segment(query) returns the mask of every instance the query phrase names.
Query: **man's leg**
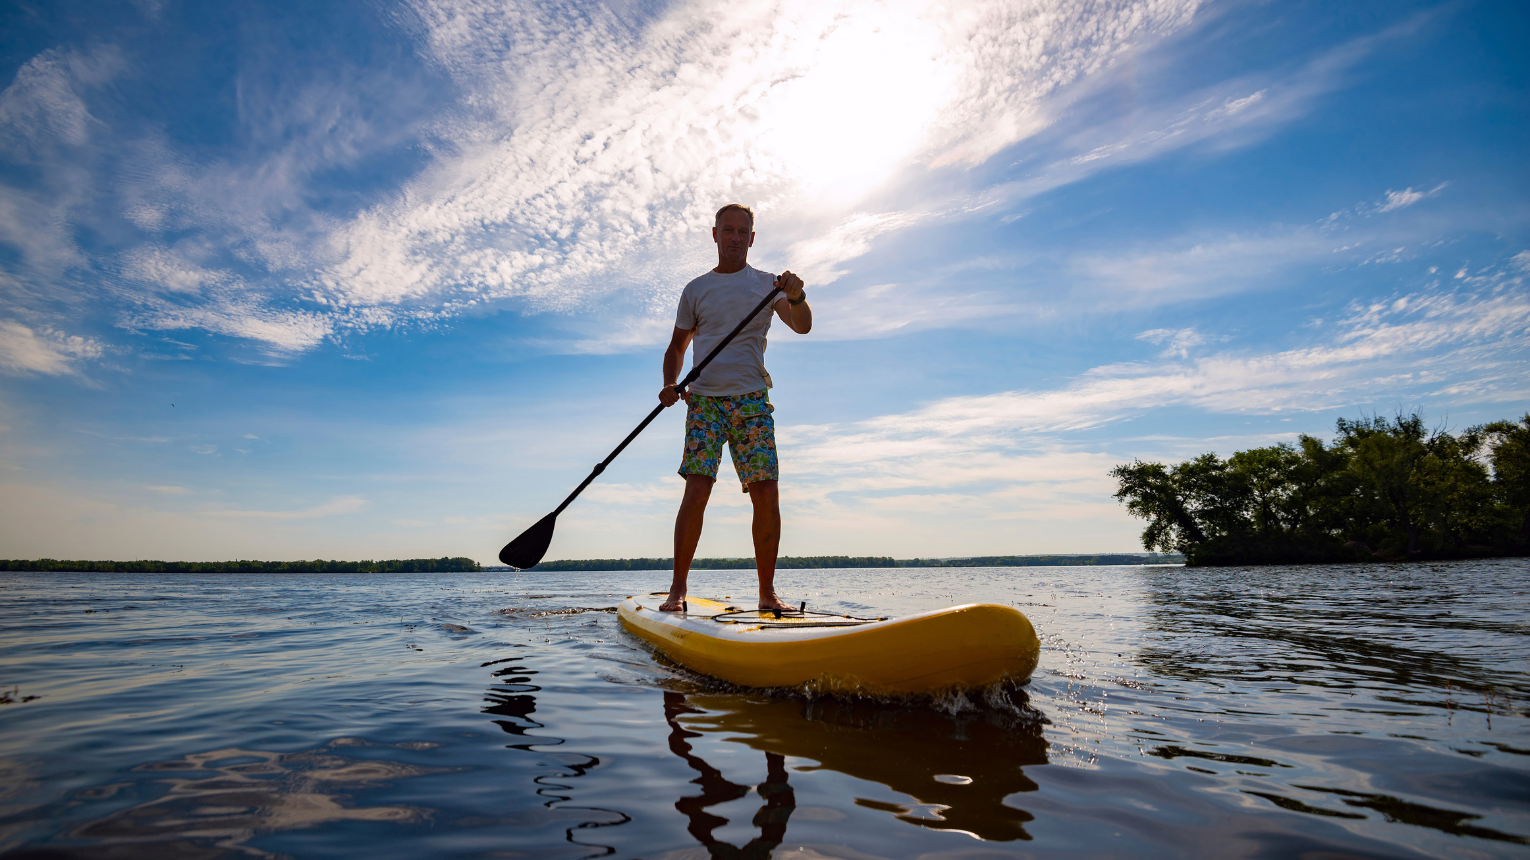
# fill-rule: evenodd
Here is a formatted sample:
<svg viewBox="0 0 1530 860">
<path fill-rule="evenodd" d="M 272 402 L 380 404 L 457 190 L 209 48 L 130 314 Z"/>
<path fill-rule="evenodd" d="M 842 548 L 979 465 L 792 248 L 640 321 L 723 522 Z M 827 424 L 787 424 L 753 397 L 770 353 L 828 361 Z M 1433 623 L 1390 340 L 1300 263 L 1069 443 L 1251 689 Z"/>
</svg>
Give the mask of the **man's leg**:
<svg viewBox="0 0 1530 860">
<path fill-rule="evenodd" d="M 687 577 L 703 528 L 704 514 L 715 479 L 703 475 L 687 474 L 685 491 L 676 520 L 674 536 L 674 551 L 672 584 L 667 599 L 660 607 L 660 611 L 681 611 L 687 591 Z"/>
<path fill-rule="evenodd" d="M 791 609 L 776 596 L 773 584 L 781 531 L 781 518 L 779 509 L 778 480 L 758 480 L 748 484 L 748 491 L 753 507 L 752 531 L 759 584 L 759 598 L 758 607 L 762 609 Z"/>
</svg>

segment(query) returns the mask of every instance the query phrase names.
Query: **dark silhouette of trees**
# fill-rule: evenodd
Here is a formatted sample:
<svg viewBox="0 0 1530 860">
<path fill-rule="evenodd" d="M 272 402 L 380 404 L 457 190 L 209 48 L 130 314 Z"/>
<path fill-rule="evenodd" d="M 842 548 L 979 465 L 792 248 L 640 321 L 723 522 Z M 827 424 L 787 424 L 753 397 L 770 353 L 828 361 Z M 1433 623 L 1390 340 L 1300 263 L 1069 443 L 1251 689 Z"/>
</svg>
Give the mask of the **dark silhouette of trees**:
<svg viewBox="0 0 1530 860">
<path fill-rule="evenodd" d="M 1455 433 L 1427 430 L 1422 415 L 1416 414 L 1337 421 L 1337 436 L 1330 444 L 1304 434 L 1297 442 L 1237 452 L 1224 461 L 1211 452 L 1173 466 L 1135 461 L 1110 472 L 1120 482 L 1115 498 L 1126 503 L 1129 512 L 1148 521 L 1142 537 L 1145 549 L 1183 552 L 1190 564 L 1308 563 L 1325 561 L 1426 559 L 1518 555 L 1530 553 L 1530 413 L 1517 422 L 1501 421 Z"/>
<path fill-rule="evenodd" d="M 466 557 L 442 558 L 436 559 L 409 559 L 350 561 L 323 560 L 301 561 L 259 561 L 247 560 L 216 562 L 170 562 L 154 560 L 106 561 L 41 559 L 35 560 L 0 560 L 0 571 L 117 572 L 218 573 L 292 573 L 311 572 L 344 573 L 419 572 L 452 572 L 477 571 L 481 569 L 477 562 Z"/>
<path fill-rule="evenodd" d="M 1155 556 L 1122 553 L 1117 554 L 1009 556 L 896 559 L 889 557 L 853 557 L 845 556 L 779 557 L 776 569 L 818 569 L 936 567 L 999 567 L 1132 565 L 1178 563 L 1185 560 L 1179 555 Z M 543 561 L 531 569 L 537 571 L 572 571 L 669 570 L 672 566 L 671 558 L 621 558 L 617 559 L 582 559 Z M 702 558 L 693 560 L 692 570 L 743 569 L 754 570 L 754 558 Z"/>
</svg>

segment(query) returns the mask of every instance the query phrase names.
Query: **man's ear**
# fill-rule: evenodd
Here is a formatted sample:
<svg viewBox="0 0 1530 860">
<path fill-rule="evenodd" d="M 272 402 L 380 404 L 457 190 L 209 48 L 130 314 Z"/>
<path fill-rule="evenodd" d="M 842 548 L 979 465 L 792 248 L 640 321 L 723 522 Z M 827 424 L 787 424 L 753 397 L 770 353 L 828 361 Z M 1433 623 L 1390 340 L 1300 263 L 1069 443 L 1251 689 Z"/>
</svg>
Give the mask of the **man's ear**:
<svg viewBox="0 0 1530 860">
<path fill-rule="evenodd" d="M 749 240 L 748 247 L 752 247 L 755 239 L 755 232 L 751 231 Z"/>
<path fill-rule="evenodd" d="M 712 235 L 714 242 L 714 244 L 718 243 L 717 228 L 715 225 L 712 229 Z M 752 237 L 751 239 L 751 245 L 752 243 Z"/>
</svg>

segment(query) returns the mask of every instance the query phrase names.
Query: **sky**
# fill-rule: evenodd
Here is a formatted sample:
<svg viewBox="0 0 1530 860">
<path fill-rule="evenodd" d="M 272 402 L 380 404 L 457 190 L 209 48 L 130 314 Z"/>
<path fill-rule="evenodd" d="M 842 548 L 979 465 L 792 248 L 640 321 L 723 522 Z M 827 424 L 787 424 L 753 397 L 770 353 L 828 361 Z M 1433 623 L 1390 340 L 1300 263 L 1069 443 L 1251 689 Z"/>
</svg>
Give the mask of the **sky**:
<svg viewBox="0 0 1530 860">
<path fill-rule="evenodd" d="M 195 560 L 468 556 L 490 564 L 502 544 L 553 508 L 654 405 L 680 288 L 716 263 L 708 228 L 719 205 L 741 200 L 759 213 L 752 265 L 803 276 L 816 319 L 806 337 L 774 325 L 767 354 L 780 450 L 784 554 L 917 557 L 1140 551 L 1140 527 L 1113 498 L 1112 467 L 1331 436 L 1336 419 L 1422 410 L 1431 427 L 1454 430 L 1530 411 L 1530 7 L 1518 2 L 1163 0 L 588 2 L 489 0 L 242 2 L 8 0 L 0 19 L 0 557 Z M 561 517 L 548 558 L 669 556 L 684 413 L 669 409 Z M 702 556 L 751 556 L 748 501 L 724 464 L 699 551 Z"/>
</svg>

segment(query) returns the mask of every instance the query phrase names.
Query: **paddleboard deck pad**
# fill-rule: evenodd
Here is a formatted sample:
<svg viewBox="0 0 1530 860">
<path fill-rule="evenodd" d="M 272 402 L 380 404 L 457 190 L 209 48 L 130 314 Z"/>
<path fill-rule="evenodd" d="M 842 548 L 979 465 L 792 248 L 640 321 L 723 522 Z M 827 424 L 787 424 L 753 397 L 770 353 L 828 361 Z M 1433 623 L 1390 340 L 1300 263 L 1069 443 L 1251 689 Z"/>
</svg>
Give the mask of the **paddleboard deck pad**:
<svg viewBox="0 0 1530 860">
<path fill-rule="evenodd" d="M 995 604 L 967 604 L 896 618 L 866 618 L 805 610 L 782 611 L 756 610 L 706 598 L 688 597 L 685 612 L 659 612 L 665 593 L 629 597 L 618 606 L 622 626 L 672 660 L 693 671 L 747 687 L 805 687 L 816 692 L 881 695 L 930 694 L 956 688 L 984 686 L 1001 680 L 1022 681 L 1032 675 L 1039 658 L 1039 641 L 1029 620 L 1016 608 Z"/>
</svg>

